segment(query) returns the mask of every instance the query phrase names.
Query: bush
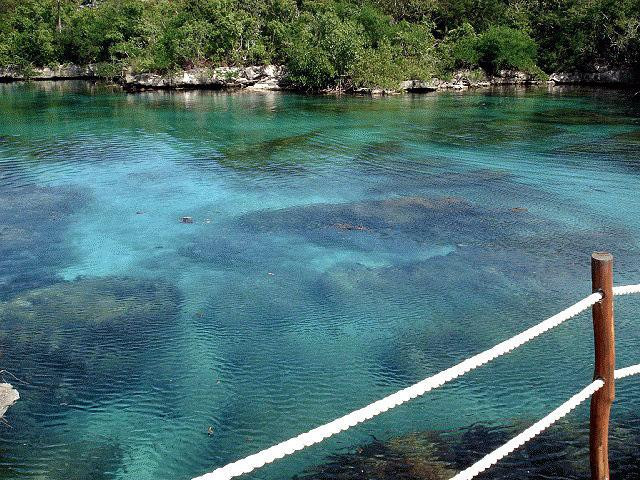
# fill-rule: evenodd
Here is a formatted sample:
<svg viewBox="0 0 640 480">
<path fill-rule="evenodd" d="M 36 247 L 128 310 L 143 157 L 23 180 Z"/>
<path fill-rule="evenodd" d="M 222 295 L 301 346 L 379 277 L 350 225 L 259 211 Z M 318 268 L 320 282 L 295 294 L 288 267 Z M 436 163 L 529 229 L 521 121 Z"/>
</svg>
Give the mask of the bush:
<svg viewBox="0 0 640 480">
<path fill-rule="evenodd" d="M 51 2 L 28 0 L 19 3 L 9 12 L 2 12 L 2 19 L 0 19 L 0 59 L 3 63 L 23 67 L 33 64 L 42 65 L 47 65 L 54 62 L 58 59 L 54 35 L 54 22 Z"/>
<path fill-rule="evenodd" d="M 360 59 L 364 51 L 366 40 L 362 27 L 353 21 L 340 19 L 334 12 L 326 12 L 313 15 L 306 13 L 290 32 L 290 40 L 287 49 L 287 65 L 290 75 L 290 79 L 294 84 L 315 90 L 337 85 L 341 79 L 349 74 L 352 68 Z"/>
<path fill-rule="evenodd" d="M 351 70 L 351 75 L 352 81 L 355 87 L 365 87 L 370 88 L 377 87 L 391 89 L 398 88 L 399 84 L 403 79 L 403 73 L 395 61 L 393 47 L 386 41 L 382 41 L 376 49 L 372 48 L 366 49 L 361 57 L 353 66 Z"/>
<path fill-rule="evenodd" d="M 456 69 L 467 68 L 471 68 L 478 65 L 479 55 L 477 47 L 478 39 L 476 32 L 472 25 L 466 22 L 459 27 L 450 31 L 444 41 L 439 44 L 438 49 L 440 60 L 440 69 L 442 73 Z"/>
<path fill-rule="evenodd" d="M 101 63 L 107 71 L 116 72 L 129 68 L 138 71 L 167 71 L 194 66 L 241 65 L 274 62 L 287 65 L 296 84 L 309 90 L 341 85 L 351 77 L 356 85 L 389 87 L 404 79 L 427 78 L 435 73 L 444 77 L 454 70 L 482 67 L 492 74 L 501 69 L 517 69 L 543 75 L 536 63 L 548 70 L 574 70 L 591 69 L 596 65 L 640 70 L 640 2 L 636 0 L 558 0 L 553 2 L 526 0 L 265 0 L 99 0 L 91 7 L 80 8 L 82 0 L 0 0 L 0 65 L 14 65 L 24 69 L 58 63 Z"/>
<path fill-rule="evenodd" d="M 478 58 L 478 65 L 490 73 L 494 73 L 501 69 L 513 69 L 525 71 L 529 71 L 536 68 L 537 44 L 533 39 L 523 32 L 507 27 L 496 26 L 498 27 L 492 27 L 478 36 L 476 47 Z"/>
</svg>

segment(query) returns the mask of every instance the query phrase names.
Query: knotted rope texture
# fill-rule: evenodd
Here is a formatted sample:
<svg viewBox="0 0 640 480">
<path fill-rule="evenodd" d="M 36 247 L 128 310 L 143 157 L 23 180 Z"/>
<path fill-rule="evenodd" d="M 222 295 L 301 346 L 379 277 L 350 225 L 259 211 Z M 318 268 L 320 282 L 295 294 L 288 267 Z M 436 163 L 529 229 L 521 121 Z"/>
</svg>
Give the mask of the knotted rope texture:
<svg viewBox="0 0 640 480">
<path fill-rule="evenodd" d="M 595 292 L 571 306 L 519 334 L 430 377 L 339 418 L 335 420 L 237 461 L 230 463 L 211 472 L 195 478 L 192 480 L 228 480 L 250 472 L 276 460 L 317 443 L 411 400 L 445 384 L 519 347 L 586 310 L 602 299 L 601 292 Z M 613 288 L 615 296 L 640 292 L 640 284 Z M 589 387 L 594 388 L 595 381 L 578 395 L 583 394 Z"/>
</svg>

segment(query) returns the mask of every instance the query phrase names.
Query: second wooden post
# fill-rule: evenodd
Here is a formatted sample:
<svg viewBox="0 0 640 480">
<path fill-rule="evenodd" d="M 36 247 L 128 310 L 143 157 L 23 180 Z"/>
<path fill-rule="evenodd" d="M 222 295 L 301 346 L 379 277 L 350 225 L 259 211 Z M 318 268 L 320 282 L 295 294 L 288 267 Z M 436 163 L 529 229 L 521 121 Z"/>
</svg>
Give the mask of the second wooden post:
<svg viewBox="0 0 640 480">
<path fill-rule="evenodd" d="M 595 364 L 594 379 L 600 378 L 605 382 L 604 386 L 592 396 L 590 408 L 590 463 L 592 480 L 609 480 L 608 436 L 611 405 L 615 397 L 615 383 L 614 379 L 615 361 L 614 317 L 613 306 L 613 258 L 611 254 L 602 252 L 594 252 L 591 259 L 592 279 L 593 292 L 601 292 L 603 297 L 598 303 L 594 304 L 592 311 L 593 317 L 595 352 Z"/>
</svg>

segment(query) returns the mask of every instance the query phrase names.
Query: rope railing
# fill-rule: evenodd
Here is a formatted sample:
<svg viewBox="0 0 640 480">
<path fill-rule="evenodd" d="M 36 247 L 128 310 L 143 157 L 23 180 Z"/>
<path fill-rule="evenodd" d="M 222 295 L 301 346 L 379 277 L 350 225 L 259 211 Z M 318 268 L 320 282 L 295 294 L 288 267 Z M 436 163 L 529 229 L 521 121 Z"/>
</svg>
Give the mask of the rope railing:
<svg viewBox="0 0 640 480">
<path fill-rule="evenodd" d="M 590 308 L 604 298 L 602 292 L 595 292 L 590 295 L 532 327 L 492 347 L 434 375 L 330 422 L 237 461 L 228 464 L 204 475 L 193 478 L 193 480 L 228 480 L 243 475 L 290 454 L 321 442 L 326 439 L 409 401 L 443 385 L 510 352 Z M 564 413 L 529 438 L 531 438 L 568 413 L 580 403 L 588 398 L 605 383 L 600 380 L 596 380 L 549 415 Z M 614 287 L 613 294 L 618 295 L 640 293 L 640 284 Z M 625 377 L 637 373 L 634 369 L 640 366 L 620 370 Z M 566 411 L 567 405 L 578 400 L 582 399 Z M 527 432 L 536 425 L 540 426 L 539 422 L 522 433 Z M 473 477 L 461 477 L 455 476 L 456 480 Z M 515 445 L 505 455 L 519 446 Z M 496 462 L 503 457 L 498 457 L 491 465 Z"/>
<path fill-rule="evenodd" d="M 502 459 L 534 438 L 568 414 L 604 386 L 604 380 L 597 379 L 543 418 L 531 426 L 503 445 L 487 455 L 466 469 L 454 476 L 449 480 L 470 480 L 495 464 Z M 615 371 L 615 379 L 623 378 L 640 373 L 640 364 L 620 369 Z"/>
<path fill-rule="evenodd" d="M 640 374 L 640 364 L 637 364 L 632 366 L 619 369 L 615 371 L 615 380 L 620 379 L 638 374 Z"/>
<path fill-rule="evenodd" d="M 634 285 L 629 285 L 613 287 L 613 291 L 614 295 L 621 295 L 636 294 L 640 293 L 640 284 L 632 284 Z"/>
<path fill-rule="evenodd" d="M 500 460 L 541 433 L 553 424 L 565 416 L 583 402 L 592 396 L 598 390 L 604 386 L 604 381 L 597 379 L 542 419 L 537 422 L 503 445 L 487 455 L 471 466 L 451 478 L 451 480 L 470 480 L 495 464 Z"/>
</svg>

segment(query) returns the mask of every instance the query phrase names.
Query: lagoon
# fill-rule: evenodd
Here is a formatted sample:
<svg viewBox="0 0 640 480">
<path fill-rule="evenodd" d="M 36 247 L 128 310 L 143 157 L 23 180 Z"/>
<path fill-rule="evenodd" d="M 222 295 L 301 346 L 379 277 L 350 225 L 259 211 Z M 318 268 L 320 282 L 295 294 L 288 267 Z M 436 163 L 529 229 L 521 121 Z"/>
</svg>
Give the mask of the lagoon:
<svg viewBox="0 0 640 480">
<path fill-rule="evenodd" d="M 128 94 L 106 86 L 77 82 L 0 85 L 0 367 L 18 376 L 21 399 L 6 415 L 12 428 L 0 427 L 0 479 L 189 479 L 330 420 L 432 374 L 529 327 L 590 293 L 589 255 L 593 250 L 610 250 L 615 256 L 615 282 L 640 283 L 640 96 L 626 90 L 558 89 L 507 90 L 372 98 L 308 96 L 283 93 L 159 92 Z M 463 469 L 514 431 L 544 415 L 592 380 L 592 322 L 587 312 L 514 353 L 390 413 L 245 477 L 268 480 L 306 476 L 343 452 L 417 432 L 430 432 L 449 468 Z M 585 404 L 524 454 L 520 453 L 492 478 L 521 478 L 552 460 L 571 471 L 549 470 L 558 478 L 583 478 L 589 455 L 582 440 L 589 421 Z M 613 413 L 612 465 L 616 478 L 638 478 L 640 459 L 640 381 L 621 380 Z M 616 305 L 618 365 L 638 363 L 640 298 L 623 298 Z M 543 445 L 554 440 L 553 456 Z"/>
</svg>

